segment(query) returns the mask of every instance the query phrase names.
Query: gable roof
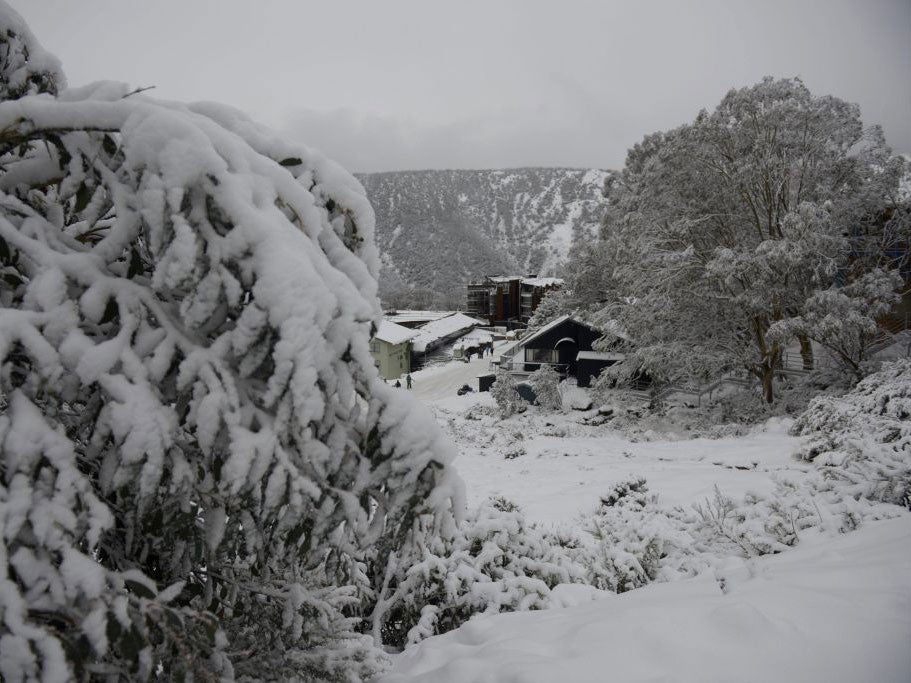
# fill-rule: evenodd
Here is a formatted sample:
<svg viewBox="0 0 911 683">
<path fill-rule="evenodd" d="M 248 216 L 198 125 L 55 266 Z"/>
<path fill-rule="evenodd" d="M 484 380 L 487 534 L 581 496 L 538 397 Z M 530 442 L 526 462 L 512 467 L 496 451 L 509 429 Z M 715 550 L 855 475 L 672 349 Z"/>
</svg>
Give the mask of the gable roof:
<svg viewBox="0 0 911 683">
<path fill-rule="evenodd" d="M 461 332 L 466 332 L 485 323 L 461 313 L 454 313 L 445 317 L 427 324 L 417 330 L 418 336 L 415 341 L 413 347 L 416 352 L 423 352 L 429 347 L 443 339 Z"/>
<path fill-rule="evenodd" d="M 567 321 L 570 321 L 578 325 L 585 327 L 598 334 L 603 336 L 603 332 L 597 328 L 589 324 L 579 320 L 567 314 L 559 317 L 530 334 L 508 346 L 500 351 L 500 356 L 511 357 L 530 342 L 539 337 L 549 332 Z"/>
<path fill-rule="evenodd" d="M 528 343 L 558 327 L 564 323 L 569 321 L 580 326 L 585 327 L 601 335 L 601 330 L 589 324 L 576 319 L 569 315 L 564 315 L 559 317 L 518 341 L 516 348 L 525 347 Z"/>
<path fill-rule="evenodd" d="M 390 321 L 383 319 L 380 323 L 374 338 L 395 345 L 403 343 L 418 336 L 420 332 L 402 326 Z"/>
<path fill-rule="evenodd" d="M 453 311 L 437 311 L 415 310 L 391 310 L 384 313 L 384 319 L 388 320 L 394 323 L 409 323 L 422 325 L 452 315 Z"/>
</svg>

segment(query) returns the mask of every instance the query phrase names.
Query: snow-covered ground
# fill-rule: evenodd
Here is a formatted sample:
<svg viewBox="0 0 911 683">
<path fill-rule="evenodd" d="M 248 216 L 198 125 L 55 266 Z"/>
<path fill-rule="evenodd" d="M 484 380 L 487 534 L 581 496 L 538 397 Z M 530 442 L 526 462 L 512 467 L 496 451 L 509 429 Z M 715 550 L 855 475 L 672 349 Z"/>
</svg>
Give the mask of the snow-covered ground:
<svg viewBox="0 0 911 683">
<path fill-rule="evenodd" d="M 907 517 L 873 524 L 837 538 L 810 538 L 789 552 L 748 561 L 732 559 L 726 568 L 685 581 L 653 585 L 562 609 L 477 616 L 458 630 L 432 638 L 403 653 L 383 683 L 549 682 L 598 683 L 605 681 L 743 682 L 790 681 L 906 683 L 911 675 L 911 519 Z"/>
<path fill-rule="evenodd" d="M 432 404 L 451 397 L 456 397 L 457 389 L 466 383 L 476 392 L 478 388 L 477 376 L 489 372 L 489 365 L 492 356 L 486 356 L 482 359 L 474 355 L 469 362 L 457 361 L 427 367 L 412 374 L 413 380 L 412 390 L 415 396 L 425 402 Z"/>
<path fill-rule="evenodd" d="M 454 632 L 429 639 L 398 656 L 393 672 L 383 681 L 644 681 L 911 681 L 911 518 L 907 514 L 893 521 L 865 523 L 850 535 L 812 529 L 801 532 L 799 545 L 781 554 L 744 560 L 736 557 L 711 561 L 712 568 L 693 578 L 650 585 L 618 596 L 578 585 L 557 587 L 558 601 L 573 606 L 545 611 L 478 616 Z M 804 439 L 788 435 L 789 420 L 773 420 L 743 436 L 717 439 L 634 439 L 605 425 L 589 425 L 596 412 L 547 413 L 536 408 L 503 421 L 496 416 L 490 394 L 455 395 L 456 389 L 487 369 L 487 359 L 430 368 L 415 375 L 415 394 L 428 403 L 460 451 L 455 465 L 466 484 L 469 506 L 477 506 L 492 496 L 503 496 L 519 505 L 528 520 L 547 526 L 579 525 L 582 516 L 592 513 L 613 484 L 641 475 L 662 505 L 687 508 L 711 498 L 716 487 L 737 500 L 749 492 L 770 494 L 781 476 L 798 482 L 812 466 L 792 456 Z"/>
</svg>

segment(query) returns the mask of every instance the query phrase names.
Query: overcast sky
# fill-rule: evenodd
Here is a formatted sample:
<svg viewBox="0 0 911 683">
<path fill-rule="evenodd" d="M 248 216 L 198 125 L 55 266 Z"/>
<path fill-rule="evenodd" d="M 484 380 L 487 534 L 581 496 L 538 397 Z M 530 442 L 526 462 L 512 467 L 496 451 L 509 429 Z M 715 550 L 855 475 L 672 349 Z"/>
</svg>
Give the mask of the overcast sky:
<svg viewBox="0 0 911 683">
<path fill-rule="evenodd" d="M 860 104 L 866 123 L 880 123 L 896 151 L 911 153 L 911 0 L 823 0 L 575 1 L 367 0 L 363 2 L 288 0 L 11 0 L 45 47 L 61 58 L 71 86 L 107 78 L 155 88 L 159 97 L 184 100 L 213 100 L 228 103 L 359 171 L 431 168 L 488 168 L 526 166 L 620 167 L 628 148 L 646 134 L 691 120 L 701 107 L 713 108 L 730 87 L 750 85 L 765 75 L 801 76 L 814 93 L 835 95 Z"/>
</svg>

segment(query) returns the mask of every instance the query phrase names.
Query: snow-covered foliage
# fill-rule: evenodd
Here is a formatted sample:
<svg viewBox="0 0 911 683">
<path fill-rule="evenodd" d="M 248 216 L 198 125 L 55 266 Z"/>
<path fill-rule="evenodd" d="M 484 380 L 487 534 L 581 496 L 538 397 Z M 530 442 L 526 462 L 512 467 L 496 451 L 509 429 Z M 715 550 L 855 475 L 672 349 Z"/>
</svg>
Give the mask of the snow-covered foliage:
<svg viewBox="0 0 911 683">
<path fill-rule="evenodd" d="M 495 380 L 490 389 L 491 394 L 499 409 L 501 417 L 507 417 L 525 409 L 526 403 L 519 394 L 516 383 L 511 374 L 502 370 L 498 370 Z"/>
<path fill-rule="evenodd" d="M 2 11 L 2 26 L 0 26 L 0 101 L 4 101 L 41 93 L 55 94 L 66 87 L 66 80 L 59 62 L 56 57 L 44 50 L 22 18 L 15 12 L 3 6 Z"/>
<path fill-rule="evenodd" d="M 543 408 L 553 410 L 561 408 L 562 404 L 562 396 L 560 390 L 560 375 L 551 366 L 543 365 L 528 376 L 528 381 L 534 391 L 536 399 L 536 403 Z"/>
<path fill-rule="evenodd" d="M 595 544 L 583 560 L 590 583 L 598 588 L 615 592 L 624 592 L 644 585 L 658 578 L 661 559 L 667 556 L 672 533 L 666 533 L 670 527 L 654 523 L 660 517 L 645 510 L 658 500 L 649 497 L 647 485 L 644 477 L 632 480 L 621 482 L 601 498 L 601 504 L 593 515 L 583 520 L 583 529 L 590 534 Z"/>
<path fill-rule="evenodd" d="M 421 559 L 408 568 L 405 579 L 399 584 L 396 606 L 387 623 L 390 631 L 387 640 L 394 644 L 415 643 L 427 637 L 456 628 L 475 614 L 505 611 L 522 611 L 552 607 L 551 589 L 560 584 L 585 582 L 585 571 L 553 537 L 527 522 L 519 509 L 505 499 L 496 499 L 472 512 L 461 525 L 456 535 L 427 546 Z"/>
<path fill-rule="evenodd" d="M 897 271 L 886 271 L 876 268 L 844 286 L 832 288 L 814 293 L 806 302 L 803 315 L 773 324 L 769 330 L 769 337 L 785 341 L 802 335 L 826 348 L 840 364 L 858 380 L 865 375 L 865 364 L 879 332 L 878 319 L 889 312 L 892 307 L 900 298 L 897 292 L 903 282 Z"/>
<path fill-rule="evenodd" d="M 375 280 L 379 265 L 373 238 L 373 213 L 357 181 L 316 152 L 275 138 L 234 111 L 208 104 L 187 106 L 157 101 L 110 82 L 54 94 L 55 68 L 9 8 L 0 4 L 2 97 L 0 104 L 0 401 L 0 531 L 0 609 L 5 627 L 0 642 L 0 671 L 4 680 L 232 678 L 354 680 L 372 676 L 386 660 L 378 641 L 395 605 L 397 584 L 431 538 L 452 531 L 452 510 L 460 508 L 461 488 L 447 464 L 453 455 L 427 413 L 378 379 L 367 342 L 380 317 Z"/>
<path fill-rule="evenodd" d="M 795 421 L 793 434 L 812 436 L 809 442 L 799 453 L 800 457 L 815 464 L 827 480 L 827 486 L 844 490 L 856 499 L 861 497 L 911 508 L 911 360 L 904 359 L 885 364 L 880 371 L 865 378 L 850 392 L 840 397 L 819 397 L 813 400 L 806 412 Z"/>
<path fill-rule="evenodd" d="M 785 348 L 779 336 L 769 334 L 774 323 L 804 315 L 815 292 L 827 289 L 848 271 L 852 235 L 870 233 L 862 251 L 886 254 L 882 215 L 892 209 L 905 161 L 891 153 L 879 128 L 863 128 L 858 107 L 836 98 L 813 96 L 800 80 L 768 78 L 753 86 L 730 91 L 712 113 L 701 112 L 693 123 L 649 136 L 630 150 L 623 172 L 608 184 L 609 208 L 601 240 L 582 261 L 570 283 L 578 305 L 589 307 L 594 322 L 617 318 L 637 346 L 625 366 L 646 371 L 655 382 L 708 381 L 734 368 L 753 374 L 762 384 L 765 401 L 774 400 L 774 378 Z M 808 366 L 812 366 L 812 349 L 805 335 L 798 333 Z M 853 335 L 851 324 L 839 330 Z"/>
<path fill-rule="evenodd" d="M 566 289 L 562 288 L 547 291 L 542 298 L 528 322 L 528 330 L 533 331 L 541 328 L 556 319 L 564 315 L 571 313 L 570 304 L 571 299 Z"/>
</svg>

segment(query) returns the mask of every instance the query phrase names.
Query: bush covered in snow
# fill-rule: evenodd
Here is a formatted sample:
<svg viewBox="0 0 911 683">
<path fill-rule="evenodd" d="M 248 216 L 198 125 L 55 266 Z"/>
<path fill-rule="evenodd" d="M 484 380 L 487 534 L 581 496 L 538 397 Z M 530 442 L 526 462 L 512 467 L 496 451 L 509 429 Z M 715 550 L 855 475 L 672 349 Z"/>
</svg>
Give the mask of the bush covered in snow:
<svg viewBox="0 0 911 683">
<path fill-rule="evenodd" d="M 560 390 L 560 375 L 550 366 L 545 365 L 536 370 L 529 376 L 528 381 L 534 391 L 536 398 L 536 403 L 540 406 L 547 409 L 554 410 L 561 408 L 562 404 L 562 398 Z"/>
<path fill-rule="evenodd" d="M 828 486 L 845 490 L 849 495 L 900 505 L 911 509 L 911 360 L 903 359 L 884 364 L 881 370 L 865 378 L 850 392 L 840 397 L 819 397 L 813 400 L 808 408 L 795 422 L 791 433 L 812 437 L 798 455 L 816 465 L 828 481 Z"/>
<path fill-rule="evenodd" d="M 506 418 L 518 412 L 522 412 L 526 407 L 526 403 L 523 398 L 519 395 L 516 383 L 510 373 L 502 370 L 497 370 L 496 378 L 490 389 L 491 394 L 498 407 L 501 417 Z"/>
<path fill-rule="evenodd" d="M 551 590 L 560 583 L 585 583 L 585 570 L 554 538 L 527 522 L 516 505 L 501 498 L 492 500 L 469 515 L 454 537 L 438 539 L 425 547 L 423 557 L 409 568 L 395 595 L 396 607 L 387 622 L 386 642 L 400 645 L 417 642 L 427 637 L 455 629 L 476 613 L 541 609 L 551 607 Z"/>
<path fill-rule="evenodd" d="M 661 559 L 666 556 L 665 547 L 666 539 L 660 529 L 649 523 L 654 517 L 645 511 L 650 502 L 645 479 L 641 478 L 619 483 L 601 499 L 601 505 L 587 521 L 584 527 L 596 543 L 585 563 L 589 571 L 589 581 L 596 587 L 614 592 L 624 592 L 644 585 L 658 578 Z"/>
<path fill-rule="evenodd" d="M 0 448 L 0 609 L 5 627 L 0 643 L 0 672 L 4 680 L 255 678 L 354 679 L 370 677 L 386 659 L 374 637 L 383 633 L 407 567 L 440 532 L 452 531 L 452 506 L 460 504 L 460 485 L 446 465 L 452 454 L 428 415 L 378 379 L 367 343 L 379 316 L 372 211 L 360 186 L 350 175 L 305 147 L 286 144 L 233 111 L 208 104 L 187 106 L 156 101 L 111 82 L 62 91 L 62 77 L 14 12 L 0 2 L 0 278 Z"/>
</svg>

